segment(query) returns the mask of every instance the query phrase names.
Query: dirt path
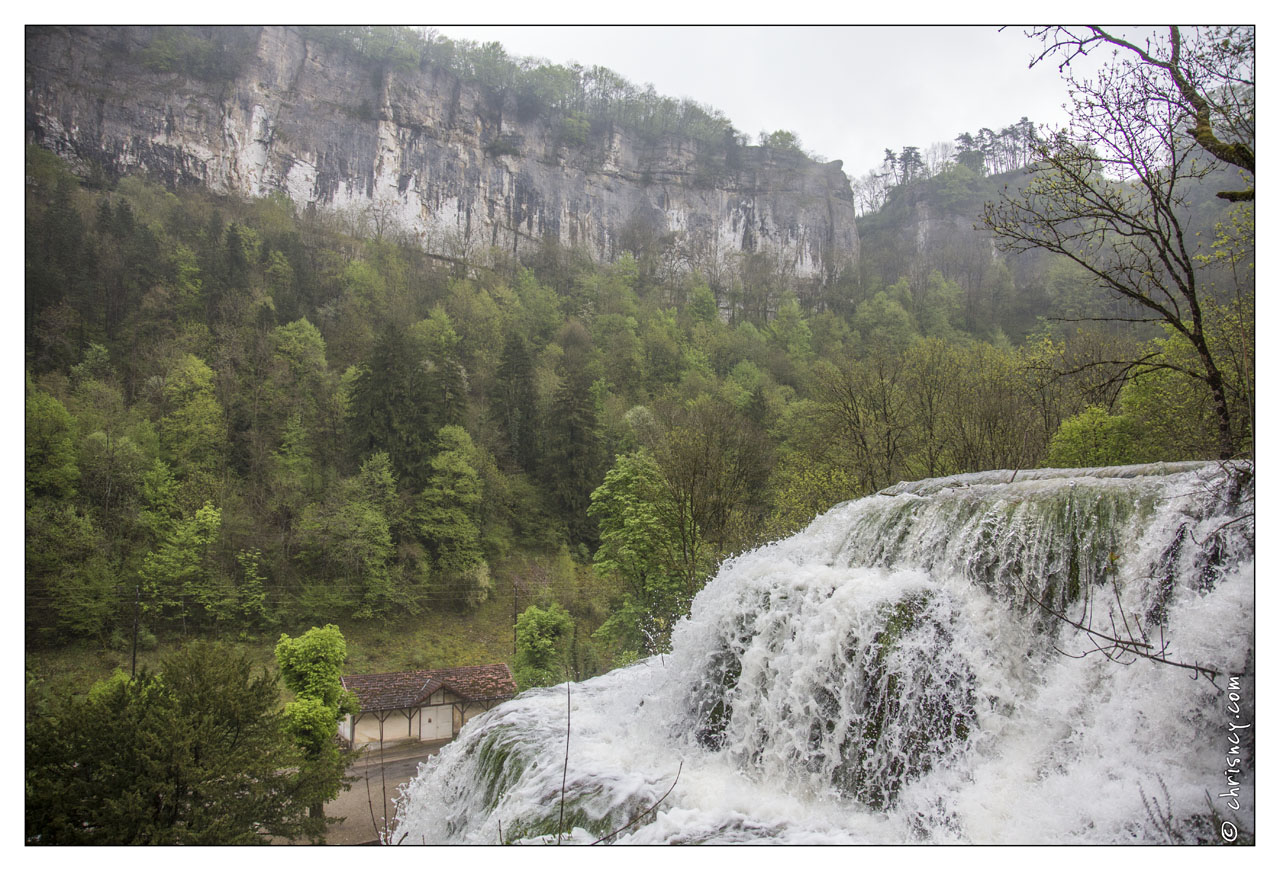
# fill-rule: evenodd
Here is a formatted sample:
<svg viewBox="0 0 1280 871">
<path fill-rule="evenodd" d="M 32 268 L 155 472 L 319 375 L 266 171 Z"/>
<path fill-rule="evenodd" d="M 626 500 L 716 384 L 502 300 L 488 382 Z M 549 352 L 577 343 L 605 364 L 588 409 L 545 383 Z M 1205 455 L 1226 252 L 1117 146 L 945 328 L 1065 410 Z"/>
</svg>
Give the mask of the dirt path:
<svg viewBox="0 0 1280 871">
<path fill-rule="evenodd" d="M 376 843 L 379 837 L 379 830 L 396 816 L 394 802 L 401 789 L 418 772 L 418 766 L 448 742 L 400 743 L 383 747 L 381 753 L 376 745 L 368 747 L 350 771 L 357 776 L 350 788 L 333 801 L 326 804 L 324 809 L 327 816 L 345 818 L 343 822 L 330 825 L 325 838 L 326 843 L 334 845 L 350 845 Z"/>
</svg>

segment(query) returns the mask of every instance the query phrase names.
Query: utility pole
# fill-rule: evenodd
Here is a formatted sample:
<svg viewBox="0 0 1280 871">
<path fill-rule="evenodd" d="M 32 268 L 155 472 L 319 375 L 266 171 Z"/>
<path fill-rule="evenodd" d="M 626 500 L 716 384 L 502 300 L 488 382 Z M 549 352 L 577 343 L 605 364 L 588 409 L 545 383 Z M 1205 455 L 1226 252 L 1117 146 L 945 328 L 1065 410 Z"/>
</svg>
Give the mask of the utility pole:
<svg viewBox="0 0 1280 871">
<path fill-rule="evenodd" d="M 140 594 L 140 580 L 135 587 L 135 602 L 133 626 L 132 652 L 131 671 L 131 677 L 136 676 L 136 660 L 139 624 Z"/>
<path fill-rule="evenodd" d="M 512 573 L 513 599 L 513 656 L 518 652 L 518 634 L 516 625 L 518 620 L 518 579 L 517 575 Z"/>
</svg>

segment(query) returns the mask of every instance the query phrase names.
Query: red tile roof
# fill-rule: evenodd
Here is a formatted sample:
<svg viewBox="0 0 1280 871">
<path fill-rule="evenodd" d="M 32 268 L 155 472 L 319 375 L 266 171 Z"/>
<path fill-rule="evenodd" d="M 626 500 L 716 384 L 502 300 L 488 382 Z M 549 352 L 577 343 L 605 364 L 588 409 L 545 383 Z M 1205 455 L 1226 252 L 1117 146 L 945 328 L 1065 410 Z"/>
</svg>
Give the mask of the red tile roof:
<svg viewBox="0 0 1280 871">
<path fill-rule="evenodd" d="M 502 699 L 514 696 L 517 688 L 509 667 L 504 664 L 378 674 L 355 674 L 342 676 L 342 686 L 355 694 L 364 712 L 417 707 L 431 694 L 443 687 L 466 699 L 476 701 Z"/>
</svg>

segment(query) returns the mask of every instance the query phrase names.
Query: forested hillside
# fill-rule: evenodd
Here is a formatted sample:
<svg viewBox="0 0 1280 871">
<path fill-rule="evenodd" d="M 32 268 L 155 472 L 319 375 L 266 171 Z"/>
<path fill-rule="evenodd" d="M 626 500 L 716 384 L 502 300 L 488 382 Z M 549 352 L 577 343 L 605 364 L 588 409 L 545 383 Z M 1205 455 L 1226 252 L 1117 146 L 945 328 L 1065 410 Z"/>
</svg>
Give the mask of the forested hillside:
<svg viewBox="0 0 1280 871">
<path fill-rule="evenodd" d="M 1056 366 L 1150 338 L 1120 323 L 1083 328 L 1045 320 L 1060 312 L 1108 313 L 1082 279 L 1054 263 L 1035 268 L 965 250 L 964 209 L 947 212 L 952 179 L 945 173 L 869 218 L 863 278 L 844 311 L 807 311 L 785 299 L 771 318 L 746 310 L 699 279 L 663 284 L 631 254 L 605 267 L 548 246 L 526 267 L 493 253 L 470 264 L 442 264 L 412 245 L 353 236 L 276 198 L 242 203 L 125 179 L 112 189 L 86 187 L 46 152 L 28 153 L 26 462 L 28 643 L 40 646 L 81 636 L 124 645 L 138 607 L 144 635 L 235 632 L 329 621 L 385 621 L 442 609 L 460 615 L 496 593 L 535 596 L 538 577 L 582 575 L 583 597 L 563 602 L 599 634 L 577 633 L 595 667 L 654 648 L 718 559 L 798 528 L 831 504 L 905 479 L 972 470 L 1212 456 L 1205 397 L 1172 368 L 1121 384 L 1087 373 L 1055 378 Z M 946 227 L 942 242 L 917 251 L 895 250 L 912 210 L 934 208 Z M 1178 342 L 1156 335 L 1149 350 L 1177 360 Z M 980 202 L 987 179 L 973 178 L 965 208 Z"/>
<path fill-rule="evenodd" d="M 1253 206 L 1215 199 L 1216 175 L 1184 188 L 1208 343 L 1220 364 L 1229 408 L 1217 409 L 1187 335 L 1149 322 L 1079 266 L 1039 251 L 1007 252 L 995 245 L 988 205 L 1028 185 L 1029 127 L 1019 123 L 1003 137 L 970 138 L 925 169 L 916 148 L 892 159 L 882 195 L 860 220 L 861 258 L 821 295 L 798 297 L 783 276 L 750 251 L 719 275 L 663 269 L 664 247 L 631 238 L 611 263 L 545 239 L 535 250 L 440 252 L 383 227 L 297 207 L 281 194 L 247 201 L 136 178 L 78 177 L 57 157 L 33 145 L 26 154 L 26 636 L 31 651 L 82 641 L 116 650 L 200 635 L 253 639 L 335 620 L 347 627 L 409 625 L 430 617 L 479 631 L 494 650 L 527 606 L 538 606 L 525 625 L 580 677 L 665 647 L 671 626 L 721 559 L 799 529 L 832 505 L 903 480 L 975 470 L 1094 465 L 1221 456 L 1226 435 L 1236 456 L 1253 450 Z M 530 90 L 528 111 L 574 112 L 566 95 L 533 86 L 549 73 L 506 63 L 506 88 Z M 689 105 L 673 116 L 717 136 L 730 127 L 717 113 Z M 622 111 L 669 104 L 630 92 L 612 103 L 620 123 L 649 124 Z M 458 75 L 483 76 L 482 53 L 462 52 Z M 554 673 L 527 648 L 518 663 L 526 675 Z"/>
</svg>

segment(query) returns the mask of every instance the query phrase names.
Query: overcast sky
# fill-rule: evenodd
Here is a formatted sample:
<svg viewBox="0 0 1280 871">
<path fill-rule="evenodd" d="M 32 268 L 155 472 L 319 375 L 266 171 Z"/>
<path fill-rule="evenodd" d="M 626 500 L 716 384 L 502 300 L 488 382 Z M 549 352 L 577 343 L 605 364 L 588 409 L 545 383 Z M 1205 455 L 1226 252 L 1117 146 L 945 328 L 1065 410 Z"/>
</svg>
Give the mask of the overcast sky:
<svg viewBox="0 0 1280 871">
<path fill-rule="evenodd" d="M 799 135 L 806 149 L 844 162 L 846 173 L 854 178 L 879 165 L 884 149 L 912 145 L 922 148 L 986 126 L 998 130 L 1026 116 L 1036 123 L 1064 122 L 1065 89 L 1054 65 L 1027 68 L 1038 42 L 1024 37 L 1022 28 L 846 26 L 818 27 L 778 26 L 672 27 L 436 26 L 437 31 L 454 38 L 501 42 L 510 54 L 609 67 L 639 86 L 651 82 L 660 93 L 677 98 L 687 97 L 722 110 L 738 129 L 755 137 L 762 130 L 790 129 Z"/>
</svg>

